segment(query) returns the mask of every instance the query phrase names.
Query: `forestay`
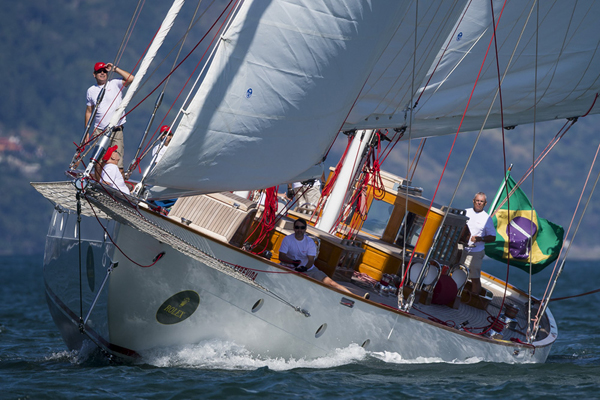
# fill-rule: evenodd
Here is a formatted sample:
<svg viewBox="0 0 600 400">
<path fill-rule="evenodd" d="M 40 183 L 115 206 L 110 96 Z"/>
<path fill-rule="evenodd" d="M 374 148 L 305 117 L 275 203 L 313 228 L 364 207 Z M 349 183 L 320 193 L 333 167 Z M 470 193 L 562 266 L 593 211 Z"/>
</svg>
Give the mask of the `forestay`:
<svg viewBox="0 0 600 400">
<path fill-rule="evenodd" d="M 419 20 L 419 25 L 436 27 L 432 30 L 417 29 L 419 80 L 421 80 L 464 7 L 465 1 L 415 1 L 393 0 L 383 1 L 345 0 L 295 1 L 274 0 L 268 1 L 244 1 L 228 29 L 223 35 L 202 83 L 191 101 L 161 162 L 149 176 L 148 183 L 170 188 L 171 193 L 194 193 L 263 188 L 291 180 L 321 161 L 387 45 L 403 43 L 400 56 L 380 59 L 387 66 L 376 68 L 382 79 L 368 85 L 380 92 L 394 79 L 394 71 L 401 75 L 404 82 L 413 78 L 412 59 L 415 29 L 414 22 Z M 410 97 L 410 86 L 403 85 L 398 98 L 405 103 Z"/>
</svg>

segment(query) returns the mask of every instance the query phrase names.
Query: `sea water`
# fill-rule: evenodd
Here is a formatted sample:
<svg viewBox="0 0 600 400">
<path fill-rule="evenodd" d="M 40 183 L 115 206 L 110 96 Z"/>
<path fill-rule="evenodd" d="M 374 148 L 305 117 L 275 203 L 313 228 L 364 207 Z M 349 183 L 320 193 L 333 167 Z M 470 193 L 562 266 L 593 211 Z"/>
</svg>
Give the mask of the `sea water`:
<svg viewBox="0 0 600 400">
<path fill-rule="evenodd" d="M 600 327 L 598 307 L 600 294 L 552 302 L 551 309 L 558 323 L 559 336 L 546 363 L 521 365 L 483 362 L 477 359 L 449 363 L 433 358 L 406 360 L 395 353 L 368 352 L 356 345 L 337 350 L 333 355 L 314 360 L 255 358 L 242 347 L 230 342 L 210 341 L 175 349 L 166 349 L 147 354 L 141 364 L 114 364 L 101 357 L 86 357 L 67 351 L 47 309 L 42 278 L 42 255 L 18 257 L 0 256 L 0 399 L 68 399 L 79 398 L 108 399 L 112 398 L 137 399 L 269 398 L 278 399 L 342 398 L 346 399 L 397 398 L 501 398 L 505 399 L 600 398 Z M 600 262 L 568 262 L 556 288 L 555 297 L 569 296 L 597 289 L 600 281 L 596 276 Z M 511 268 L 509 279 L 523 289 L 529 286 L 528 274 Z M 506 266 L 486 259 L 484 269 L 502 278 L 506 276 Z M 534 277 L 532 284 L 537 288 L 550 274 L 544 271 Z"/>
</svg>

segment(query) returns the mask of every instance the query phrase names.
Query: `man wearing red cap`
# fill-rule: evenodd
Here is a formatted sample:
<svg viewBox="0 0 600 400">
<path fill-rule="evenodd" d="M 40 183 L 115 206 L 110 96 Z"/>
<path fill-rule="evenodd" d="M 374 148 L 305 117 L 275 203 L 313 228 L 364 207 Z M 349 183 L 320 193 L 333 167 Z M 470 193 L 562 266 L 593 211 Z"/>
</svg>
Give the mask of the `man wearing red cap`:
<svg viewBox="0 0 600 400">
<path fill-rule="evenodd" d="M 85 121 L 86 127 L 92 114 L 102 87 L 105 86 L 106 90 L 103 98 L 98 107 L 94 122 L 94 136 L 100 134 L 108 125 L 115 111 L 122 101 L 122 97 L 121 93 L 124 87 L 130 86 L 135 76 L 111 63 L 106 64 L 102 62 L 99 62 L 94 65 L 94 76 L 96 80 L 96 84 L 90 87 L 87 91 L 87 99 L 85 115 Z M 122 154 L 124 149 L 123 132 L 123 125 L 126 121 L 125 117 L 122 117 L 115 129 L 114 135 L 111 144 L 117 144 L 120 151 Z M 122 76 L 122 79 L 114 79 L 108 80 L 108 74 L 111 70 Z M 120 158 L 118 167 L 123 170 L 123 162 Z M 87 142 L 88 138 L 87 136 L 84 141 Z"/>
<path fill-rule="evenodd" d="M 170 142 L 173 135 L 168 125 L 165 125 L 160 128 L 160 135 L 159 140 L 160 138 L 159 144 L 155 145 L 152 151 L 152 155 L 153 157 L 158 153 L 156 160 L 157 163 L 163 156 L 166 150 L 166 149 Z"/>
<path fill-rule="evenodd" d="M 122 174 L 118 167 L 118 162 L 120 161 L 121 157 L 117 149 L 117 145 L 107 148 L 102 160 L 103 165 L 101 175 L 101 180 L 110 186 L 117 189 L 125 194 L 130 194 L 130 191 L 125 182 Z"/>
</svg>

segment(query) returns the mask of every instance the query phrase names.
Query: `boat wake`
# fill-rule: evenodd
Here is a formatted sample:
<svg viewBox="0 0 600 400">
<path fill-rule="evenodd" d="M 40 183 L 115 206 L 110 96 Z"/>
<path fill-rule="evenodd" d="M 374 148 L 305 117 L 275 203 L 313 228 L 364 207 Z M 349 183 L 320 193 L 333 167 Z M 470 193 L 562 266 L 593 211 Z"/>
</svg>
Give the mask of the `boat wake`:
<svg viewBox="0 0 600 400">
<path fill-rule="evenodd" d="M 172 367 L 206 369 L 245 370 L 253 370 L 266 367 L 275 371 L 285 371 L 300 368 L 323 369 L 376 360 L 391 364 L 417 364 L 448 363 L 439 358 L 431 358 L 419 357 L 413 360 L 404 359 L 396 352 L 370 352 L 356 344 L 336 350 L 334 354 L 310 360 L 302 359 L 293 359 L 258 357 L 243 347 L 230 342 L 211 340 L 195 345 L 191 345 L 176 349 L 172 348 L 160 350 L 156 350 L 143 354 L 143 362 L 157 367 Z M 464 361 L 455 361 L 451 364 L 471 364 L 481 362 L 479 358 L 471 358 Z"/>
<path fill-rule="evenodd" d="M 243 347 L 231 342 L 213 340 L 178 348 L 172 348 L 157 350 L 142 354 L 144 363 L 160 367 L 177 367 L 207 369 L 252 370 L 267 367 L 272 370 L 282 371 L 300 368 L 329 368 L 348 364 L 365 359 L 367 352 L 358 345 L 353 345 L 343 349 L 337 349 L 334 355 L 309 360 L 303 359 L 292 359 L 261 357 L 255 355 Z"/>
<path fill-rule="evenodd" d="M 436 363 L 457 364 L 473 364 L 478 363 L 484 361 L 477 357 L 472 357 L 465 360 L 455 360 L 451 362 L 445 361 L 440 358 L 434 357 L 418 357 L 415 359 L 403 359 L 400 354 L 393 352 L 384 351 L 386 352 L 370 352 L 369 355 L 374 358 L 378 359 L 386 363 L 395 364 L 432 364 Z"/>
</svg>

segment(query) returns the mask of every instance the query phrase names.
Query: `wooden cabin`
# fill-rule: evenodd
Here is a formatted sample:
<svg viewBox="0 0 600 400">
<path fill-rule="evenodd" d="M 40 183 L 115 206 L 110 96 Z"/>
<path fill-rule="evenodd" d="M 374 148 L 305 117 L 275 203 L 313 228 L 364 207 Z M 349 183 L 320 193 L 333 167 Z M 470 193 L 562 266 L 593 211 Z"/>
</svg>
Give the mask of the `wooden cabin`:
<svg viewBox="0 0 600 400">
<path fill-rule="evenodd" d="M 369 187 L 366 192 L 366 201 L 364 209 L 368 211 L 366 218 L 355 210 L 347 219 L 347 223 L 334 235 L 319 230 L 311 226 L 311 216 L 298 211 L 290 211 L 287 216 L 280 220 L 273 231 L 256 251 L 275 262 L 279 262 L 278 251 L 283 237 L 293 233 L 293 221 L 302 216 L 310 223 L 307 232 L 315 241 L 319 250 L 315 265 L 329 276 L 349 280 L 355 270 L 368 275 L 376 280 L 381 280 L 383 274 L 399 274 L 414 252 L 415 257 L 423 259 L 431 249 L 430 259 L 442 265 L 451 266 L 458 261 L 458 244 L 467 221 L 464 210 L 452 209 L 433 204 L 428 215 L 431 201 L 422 196 L 422 189 L 412 186 L 402 178 L 382 171 L 383 191 Z M 243 246 L 245 241 L 252 242 L 258 235 L 256 213 L 261 207 L 254 202 L 239 197 L 232 193 L 219 193 L 179 199 L 169 217 L 185 220 L 197 229 L 239 247 Z M 350 225 L 359 229 L 355 236 L 348 237 Z M 438 239 L 434 245 L 434 237 L 440 228 Z"/>
<path fill-rule="evenodd" d="M 381 175 L 386 194 L 377 193 L 370 187 L 368 197 L 368 215 L 356 237 L 360 241 L 365 252 L 357 265 L 357 270 L 379 281 L 383 274 L 396 274 L 401 269 L 403 260 L 408 261 L 414 251 L 416 257 L 424 258 L 432 246 L 430 259 L 436 261 L 441 265 L 452 265 L 458 261 L 459 253 L 459 241 L 468 220 L 464 210 L 444 207 L 434 203 L 431 207 L 431 212 L 426 215 L 432 201 L 422 196 L 422 189 L 413 186 L 402 178 L 382 171 Z M 441 228 L 438 240 L 433 244 L 437 230 Z"/>
</svg>

